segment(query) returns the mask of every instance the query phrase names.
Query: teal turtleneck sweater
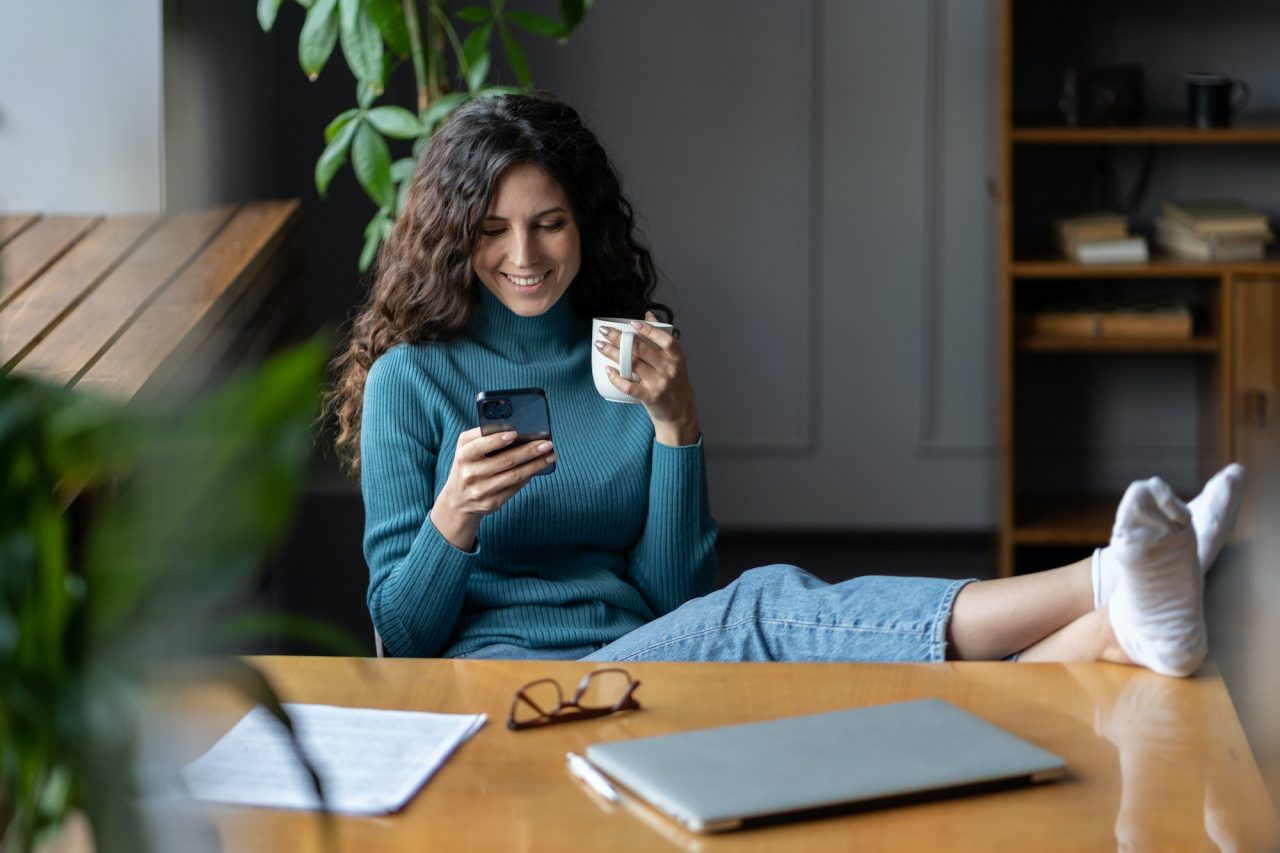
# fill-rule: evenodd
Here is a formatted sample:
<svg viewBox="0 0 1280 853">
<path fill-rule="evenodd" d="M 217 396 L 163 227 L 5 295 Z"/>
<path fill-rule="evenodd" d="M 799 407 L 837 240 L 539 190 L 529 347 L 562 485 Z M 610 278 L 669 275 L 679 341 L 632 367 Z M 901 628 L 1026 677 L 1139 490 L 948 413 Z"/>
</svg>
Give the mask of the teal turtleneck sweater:
<svg viewBox="0 0 1280 853">
<path fill-rule="evenodd" d="M 396 346 L 376 360 L 366 380 L 361 438 L 361 476 L 366 515 L 364 550 L 371 574 L 367 600 L 373 621 L 389 653 L 399 656 L 457 656 L 497 642 L 542 649 L 608 643 L 712 588 L 716 527 L 709 512 L 702 443 L 678 448 L 658 444 L 644 407 L 604 401 L 594 389 L 590 371 L 590 319 L 575 314 L 566 296 L 541 317 L 523 318 L 510 311 L 482 287 L 481 296 L 466 332 L 449 342 Z M 474 551 L 462 551 L 445 541 L 428 515 L 451 470 L 458 435 L 476 425 L 475 398 L 477 391 L 539 386 L 547 391 L 557 463 L 553 474 L 535 477 L 505 505 L 482 521 Z"/>
</svg>

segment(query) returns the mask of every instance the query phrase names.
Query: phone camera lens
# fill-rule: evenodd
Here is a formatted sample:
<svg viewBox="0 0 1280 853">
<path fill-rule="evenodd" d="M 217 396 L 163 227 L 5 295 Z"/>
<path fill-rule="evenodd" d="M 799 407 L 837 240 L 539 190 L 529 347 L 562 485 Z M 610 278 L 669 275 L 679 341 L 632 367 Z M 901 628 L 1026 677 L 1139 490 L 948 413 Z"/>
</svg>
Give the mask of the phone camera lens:
<svg viewBox="0 0 1280 853">
<path fill-rule="evenodd" d="M 512 413 L 512 408 L 510 400 L 506 399 L 493 399 L 482 402 L 481 409 L 483 416 L 487 419 L 502 419 L 509 418 Z"/>
</svg>

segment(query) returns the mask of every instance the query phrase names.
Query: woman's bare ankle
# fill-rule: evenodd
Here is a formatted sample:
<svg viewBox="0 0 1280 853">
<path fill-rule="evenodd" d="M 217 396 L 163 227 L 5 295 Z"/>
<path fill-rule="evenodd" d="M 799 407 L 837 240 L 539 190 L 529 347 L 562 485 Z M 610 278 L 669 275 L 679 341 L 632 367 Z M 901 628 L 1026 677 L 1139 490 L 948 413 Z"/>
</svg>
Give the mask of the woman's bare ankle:
<svg viewBox="0 0 1280 853">
<path fill-rule="evenodd" d="M 1132 663 L 1119 644 L 1110 623 L 1109 609 L 1105 606 L 1096 610 L 1092 610 L 1058 631 L 1020 653 L 1018 662 L 1080 662 L 1101 661 L 1128 664 Z"/>
</svg>

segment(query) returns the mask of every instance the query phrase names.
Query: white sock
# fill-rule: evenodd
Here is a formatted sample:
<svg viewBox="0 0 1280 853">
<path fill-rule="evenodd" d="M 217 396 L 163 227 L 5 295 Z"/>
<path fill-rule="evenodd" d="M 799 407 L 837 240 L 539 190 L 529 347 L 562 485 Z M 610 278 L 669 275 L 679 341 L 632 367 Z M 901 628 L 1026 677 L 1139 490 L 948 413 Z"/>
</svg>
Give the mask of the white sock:
<svg viewBox="0 0 1280 853">
<path fill-rule="evenodd" d="M 1131 484 L 1121 501 L 1109 548 L 1120 568 L 1119 580 L 1109 603 L 1110 622 L 1121 647 L 1132 661 L 1164 675 L 1185 676 L 1192 674 L 1208 652 L 1202 605 L 1203 575 L 1200 569 L 1191 511 L 1162 479 L 1153 478 Z"/>
<path fill-rule="evenodd" d="M 1206 572 L 1216 559 L 1234 527 L 1244 494 L 1245 469 L 1237 463 L 1232 463 L 1219 471 L 1208 481 L 1201 493 L 1188 504 L 1191 514 L 1197 542 L 1197 554 L 1202 573 Z M 1095 608 L 1108 604 L 1118 582 L 1119 568 L 1108 548 L 1095 549 L 1092 560 L 1092 571 Z"/>
</svg>

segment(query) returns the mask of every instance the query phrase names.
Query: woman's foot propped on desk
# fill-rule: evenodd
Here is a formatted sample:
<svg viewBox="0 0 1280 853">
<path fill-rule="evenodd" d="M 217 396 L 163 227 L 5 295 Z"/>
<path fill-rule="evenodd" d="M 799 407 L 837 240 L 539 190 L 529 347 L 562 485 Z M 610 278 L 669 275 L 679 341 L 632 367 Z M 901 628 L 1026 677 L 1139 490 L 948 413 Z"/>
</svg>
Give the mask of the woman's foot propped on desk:
<svg viewBox="0 0 1280 853">
<path fill-rule="evenodd" d="M 1203 612 L 1203 582 L 1192 510 L 1178 498 L 1162 479 L 1153 478 L 1132 483 L 1120 503 L 1109 549 L 1120 570 L 1118 581 L 1108 606 L 1110 623 L 1119 644 L 1130 661 L 1168 676 L 1188 676 L 1198 668 L 1208 650 Z"/>
<path fill-rule="evenodd" d="M 1219 471 L 1209 480 L 1199 495 L 1188 503 L 1195 532 L 1197 555 L 1201 572 L 1206 573 L 1214 562 L 1234 528 L 1244 494 L 1245 480 L 1245 469 L 1237 463 L 1232 463 Z M 1118 584 L 1121 569 L 1111 548 L 1098 548 L 1094 553 L 1092 565 L 1095 608 L 1108 604 Z"/>
</svg>

